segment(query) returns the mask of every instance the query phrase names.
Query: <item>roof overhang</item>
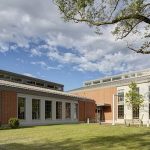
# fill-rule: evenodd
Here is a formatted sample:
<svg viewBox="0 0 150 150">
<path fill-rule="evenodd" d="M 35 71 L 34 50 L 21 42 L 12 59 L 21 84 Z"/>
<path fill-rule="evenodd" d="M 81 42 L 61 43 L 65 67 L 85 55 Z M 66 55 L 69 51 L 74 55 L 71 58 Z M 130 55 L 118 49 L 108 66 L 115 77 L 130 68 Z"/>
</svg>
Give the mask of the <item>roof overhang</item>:
<svg viewBox="0 0 150 150">
<path fill-rule="evenodd" d="M 19 92 L 27 92 L 32 93 L 37 95 L 43 93 L 45 95 L 47 94 L 48 96 L 52 96 L 60 98 L 64 98 L 85 101 L 85 100 L 88 101 L 94 101 L 94 100 L 79 96 L 64 92 L 60 91 L 52 90 L 44 88 L 32 86 L 31 85 L 27 85 L 13 82 L 2 80 L 0 80 L 0 90 L 9 90 L 9 89 Z"/>
<path fill-rule="evenodd" d="M 100 105 L 101 107 L 104 106 L 102 107 L 107 106 L 111 106 L 111 104 L 105 103 L 99 103 L 97 104 L 98 108 Z"/>
</svg>

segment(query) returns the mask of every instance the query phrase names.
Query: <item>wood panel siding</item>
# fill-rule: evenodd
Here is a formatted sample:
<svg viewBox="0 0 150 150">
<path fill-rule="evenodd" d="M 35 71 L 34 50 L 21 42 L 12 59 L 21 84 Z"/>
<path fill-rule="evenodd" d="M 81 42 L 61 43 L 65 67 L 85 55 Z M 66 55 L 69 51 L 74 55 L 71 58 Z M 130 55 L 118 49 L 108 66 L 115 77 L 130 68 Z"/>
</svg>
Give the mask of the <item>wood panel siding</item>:
<svg viewBox="0 0 150 150">
<path fill-rule="evenodd" d="M 9 118 L 16 117 L 17 117 L 17 96 L 16 92 L 12 91 L 1 91 L 0 93 L 0 97 L 1 111 L 1 115 L 0 120 L 2 124 L 7 124 L 9 119 Z"/>
<path fill-rule="evenodd" d="M 79 121 L 82 122 L 86 122 L 88 117 L 90 119 L 95 119 L 95 114 L 96 106 L 94 101 L 79 101 Z"/>
<path fill-rule="evenodd" d="M 87 98 L 94 99 L 96 103 L 97 104 L 101 104 L 106 103 L 104 104 L 108 104 L 111 106 L 104 106 L 104 114 L 105 120 L 112 120 L 112 104 L 113 94 L 117 94 L 117 88 L 115 87 L 106 87 L 104 88 L 97 88 L 93 89 L 95 88 L 81 90 L 79 91 L 72 91 L 71 93 L 76 95 L 78 96 L 82 96 Z"/>
</svg>

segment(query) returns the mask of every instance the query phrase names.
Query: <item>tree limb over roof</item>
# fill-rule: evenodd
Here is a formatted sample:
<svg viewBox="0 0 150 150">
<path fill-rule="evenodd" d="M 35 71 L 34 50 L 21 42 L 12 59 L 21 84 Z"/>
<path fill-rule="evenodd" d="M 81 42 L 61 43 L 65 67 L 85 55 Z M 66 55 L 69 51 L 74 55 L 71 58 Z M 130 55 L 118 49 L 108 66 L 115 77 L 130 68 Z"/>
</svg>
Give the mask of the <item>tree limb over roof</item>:
<svg viewBox="0 0 150 150">
<path fill-rule="evenodd" d="M 150 54 L 150 49 L 149 51 L 150 44 L 145 44 L 150 42 L 149 41 L 150 36 L 146 36 L 150 34 L 150 1 L 148 0 L 53 0 L 58 7 L 65 21 L 70 21 L 72 20 L 77 23 L 80 22 L 84 22 L 88 24 L 89 26 L 93 26 L 99 29 L 103 26 L 113 25 L 114 24 L 116 25 L 115 29 L 112 33 L 117 36 L 117 39 L 122 39 L 126 38 L 129 34 L 136 34 L 141 32 L 140 28 L 142 24 L 142 32 L 144 32 L 144 36 L 141 36 L 141 39 L 144 39 L 144 42 L 138 50 L 136 50 L 132 47 L 128 48 L 138 53 L 146 54 Z"/>
</svg>

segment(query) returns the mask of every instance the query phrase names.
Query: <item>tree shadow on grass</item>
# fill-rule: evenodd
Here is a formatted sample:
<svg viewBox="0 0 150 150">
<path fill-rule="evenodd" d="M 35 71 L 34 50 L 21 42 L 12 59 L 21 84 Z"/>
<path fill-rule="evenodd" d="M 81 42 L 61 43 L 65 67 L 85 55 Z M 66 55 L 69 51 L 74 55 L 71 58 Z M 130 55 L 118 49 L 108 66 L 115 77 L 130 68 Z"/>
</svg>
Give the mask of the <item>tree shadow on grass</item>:
<svg viewBox="0 0 150 150">
<path fill-rule="evenodd" d="M 132 134 L 117 136 L 96 136 L 92 138 L 81 140 L 74 140 L 70 138 L 60 141 L 61 142 L 52 141 L 45 139 L 42 144 L 40 141 L 34 141 L 36 142 L 32 144 L 20 143 L 12 143 L 0 145 L 0 150 L 108 150 L 106 149 L 115 150 L 150 150 L 150 131 L 148 131 L 141 134 Z"/>
</svg>

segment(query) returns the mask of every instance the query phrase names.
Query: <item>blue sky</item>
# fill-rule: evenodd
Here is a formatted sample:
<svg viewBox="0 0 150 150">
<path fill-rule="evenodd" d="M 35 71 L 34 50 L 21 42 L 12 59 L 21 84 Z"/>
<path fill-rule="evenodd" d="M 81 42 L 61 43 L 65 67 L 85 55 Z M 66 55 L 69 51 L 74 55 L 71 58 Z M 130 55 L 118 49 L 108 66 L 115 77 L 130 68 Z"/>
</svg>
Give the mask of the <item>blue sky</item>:
<svg viewBox="0 0 150 150">
<path fill-rule="evenodd" d="M 15 51 L 9 51 L 5 53 L 0 53 L 0 67 L 1 69 L 10 71 L 23 74 L 25 75 L 32 76 L 39 78 L 48 80 L 53 81 L 59 83 L 61 83 L 65 85 L 65 90 L 68 90 L 82 86 L 83 81 L 92 79 L 96 78 L 100 76 L 100 73 L 98 72 L 84 72 L 76 71 L 72 69 L 72 65 L 65 65 L 60 67 L 62 68 L 58 69 L 57 70 L 58 63 L 54 61 L 51 61 L 45 57 L 33 57 L 29 52 L 21 51 L 19 49 L 14 52 Z M 43 66 L 39 64 L 35 64 L 32 62 L 46 62 L 44 63 L 48 65 L 47 66 Z M 48 66 L 54 67 L 49 69 L 48 70 Z"/>
<path fill-rule="evenodd" d="M 107 27 L 102 29 L 103 35 L 98 35 L 94 33 L 95 29 L 89 27 L 85 24 L 76 24 L 72 22 L 66 23 L 63 21 L 56 6 L 49 0 L 32 0 L 28 1 L 24 0 L 14 0 L 8 1 L 4 0 L 0 0 L 0 69 L 2 69 L 14 72 L 32 76 L 64 84 L 65 86 L 65 90 L 70 90 L 82 86 L 84 81 L 120 73 L 134 70 L 138 70 L 150 67 L 150 62 L 149 55 L 143 55 L 134 53 L 126 48 L 126 41 L 133 42 L 137 45 L 140 44 L 140 37 L 136 35 L 129 35 L 124 41 L 118 40 L 110 33 L 114 27 L 114 26 Z"/>
</svg>

